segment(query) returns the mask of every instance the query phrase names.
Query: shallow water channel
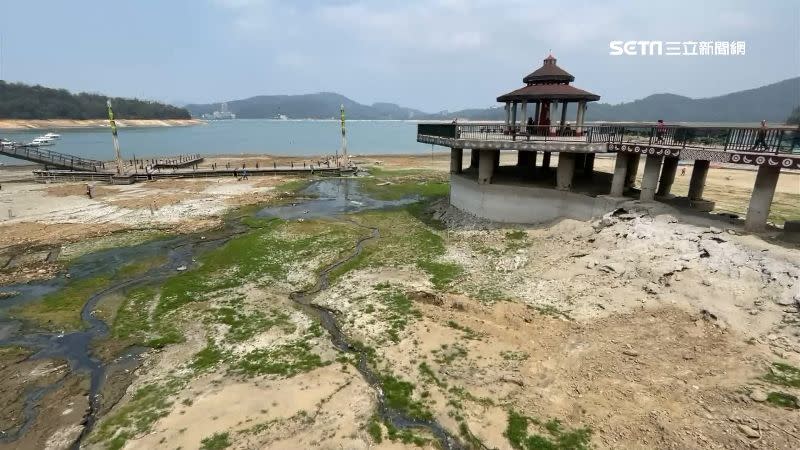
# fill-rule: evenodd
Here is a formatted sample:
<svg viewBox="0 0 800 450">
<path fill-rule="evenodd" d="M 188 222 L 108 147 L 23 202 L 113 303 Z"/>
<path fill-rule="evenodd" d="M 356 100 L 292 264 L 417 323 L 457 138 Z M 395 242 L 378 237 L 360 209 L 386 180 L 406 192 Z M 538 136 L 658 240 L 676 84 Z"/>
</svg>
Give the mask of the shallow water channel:
<svg viewBox="0 0 800 450">
<path fill-rule="evenodd" d="M 233 237 L 248 230 L 239 217 L 230 217 L 219 230 L 148 242 L 134 246 L 104 250 L 82 256 L 70 263 L 68 271 L 70 278 L 62 277 L 51 280 L 8 286 L 3 289 L 19 292 L 18 296 L 0 302 L 0 346 L 14 345 L 33 350 L 32 359 L 67 360 L 70 370 L 88 376 L 90 381 L 90 410 L 86 420 L 86 429 L 73 447 L 77 448 L 96 422 L 104 380 L 110 371 L 138 367 L 140 355 L 148 348 L 136 347 L 129 348 L 110 362 L 103 362 L 93 352 L 92 343 L 108 336 L 109 326 L 92 313 L 104 296 L 143 284 L 157 285 L 177 273 L 178 267 L 190 269 L 200 255 L 224 244 Z M 45 295 L 63 288 L 68 282 L 104 275 L 112 276 L 123 265 L 145 260 L 166 254 L 166 262 L 134 277 L 119 277 L 107 288 L 88 297 L 81 312 L 84 329 L 71 332 L 47 332 L 6 316 L 9 309 L 39 300 Z M 434 421 L 414 420 L 386 406 L 378 375 L 368 363 L 368 357 L 343 334 L 334 313 L 311 303 L 314 295 L 328 287 L 328 274 L 337 267 L 358 256 L 366 242 L 380 237 L 377 229 L 369 229 L 369 235 L 355 243 L 351 252 L 340 260 L 322 269 L 313 288 L 292 293 L 291 298 L 305 313 L 317 319 L 328 332 L 335 347 L 341 351 L 357 354 L 357 368 L 368 383 L 376 388 L 379 402 L 378 414 L 399 429 L 416 428 L 428 430 L 447 449 L 458 448 L 459 444 L 442 426 Z M 266 207 L 254 213 L 256 217 L 275 217 L 288 220 L 322 217 L 350 222 L 343 214 L 413 203 L 419 199 L 411 197 L 393 201 L 376 200 L 362 192 L 356 179 L 338 178 L 314 181 L 300 193 L 302 199 L 292 204 Z M 24 422 L 19 428 L 0 431 L 0 442 L 13 442 L 26 433 L 36 420 L 39 403 L 44 395 L 59 387 L 60 381 L 51 385 L 29 390 L 25 393 Z"/>
</svg>

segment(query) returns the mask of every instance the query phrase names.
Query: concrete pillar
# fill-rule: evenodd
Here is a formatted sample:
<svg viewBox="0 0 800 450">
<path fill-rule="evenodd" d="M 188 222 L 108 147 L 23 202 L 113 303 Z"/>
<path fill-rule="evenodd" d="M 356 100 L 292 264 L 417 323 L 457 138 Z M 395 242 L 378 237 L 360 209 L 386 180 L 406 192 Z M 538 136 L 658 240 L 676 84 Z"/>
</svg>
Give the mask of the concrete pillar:
<svg viewBox="0 0 800 450">
<path fill-rule="evenodd" d="M 479 158 L 479 152 L 480 151 L 474 149 L 470 150 L 470 169 L 476 169 L 478 168 Z"/>
<path fill-rule="evenodd" d="M 551 152 L 544 151 L 543 155 L 542 164 L 542 168 L 545 170 L 549 169 L 550 165 L 551 156 Z"/>
<path fill-rule="evenodd" d="M 626 177 L 629 164 L 629 160 L 633 155 L 619 152 L 616 154 L 614 171 L 611 186 L 610 195 L 614 197 L 622 197 L 626 186 Z"/>
<path fill-rule="evenodd" d="M 706 160 L 695 160 L 689 186 L 688 196 L 689 200 L 701 200 L 703 193 L 707 175 L 710 164 L 710 161 Z"/>
<path fill-rule="evenodd" d="M 537 152 L 535 151 L 531 152 L 528 153 L 530 153 L 529 160 L 529 165 L 534 168 L 536 167 L 537 161 Z"/>
<path fill-rule="evenodd" d="M 539 118 L 540 114 L 540 109 L 541 101 L 537 101 L 536 104 L 535 108 L 534 121 L 538 123 Z"/>
<path fill-rule="evenodd" d="M 451 152 L 450 171 L 451 174 L 457 174 L 462 173 L 462 169 L 463 149 L 459 148 L 451 148 Z"/>
<path fill-rule="evenodd" d="M 493 160 L 493 164 L 495 169 L 497 169 L 500 165 L 500 151 L 494 151 Z"/>
<path fill-rule="evenodd" d="M 517 166 L 520 167 L 524 167 L 529 165 L 529 161 L 530 153 L 525 151 L 518 151 L 518 155 Z"/>
<path fill-rule="evenodd" d="M 575 154 L 573 153 L 560 152 L 559 157 L 557 171 L 557 190 L 568 190 L 571 188 L 574 174 L 575 162 Z"/>
<path fill-rule="evenodd" d="M 510 117 L 511 111 L 511 104 L 510 102 L 506 102 L 505 107 L 505 111 L 506 115 L 505 124 L 508 125 L 510 124 L 511 116 Z"/>
<path fill-rule="evenodd" d="M 647 155 L 645 165 L 642 182 L 640 197 L 640 201 L 650 201 L 654 200 L 657 185 L 663 157 L 655 155 Z"/>
<path fill-rule="evenodd" d="M 595 153 L 588 153 L 585 159 L 585 163 L 583 169 L 583 173 L 587 178 L 591 178 L 593 174 L 594 169 L 595 157 Z"/>
<path fill-rule="evenodd" d="M 635 153 L 630 155 L 627 159 L 628 165 L 626 179 L 625 184 L 625 188 L 632 188 L 635 184 L 636 178 L 638 171 L 639 164 L 641 159 L 641 154 Z"/>
<path fill-rule="evenodd" d="M 480 150 L 479 153 L 478 176 L 478 184 L 490 184 L 493 178 L 494 170 L 495 153 L 499 153 L 497 151 L 487 150 Z"/>
<path fill-rule="evenodd" d="M 679 159 L 676 157 L 665 157 L 662 168 L 658 189 L 656 195 L 661 196 L 665 196 L 669 195 L 677 172 Z"/>
<path fill-rule="evenodd" d="M 754 187 L 752 192 L 745 222 L 745 229 L 749 231 L 759 231 L 765 228 L 780 173 L 780 166 L 769 166 L 761 165 L 758 169 Z"/>
<path fill-rule="evenodd" d="M 568 103 L 564 100 L 561 115 L 560 126 L 560 130 L 564 130 L 566 123 L 566 115 Z"/>
</svg>

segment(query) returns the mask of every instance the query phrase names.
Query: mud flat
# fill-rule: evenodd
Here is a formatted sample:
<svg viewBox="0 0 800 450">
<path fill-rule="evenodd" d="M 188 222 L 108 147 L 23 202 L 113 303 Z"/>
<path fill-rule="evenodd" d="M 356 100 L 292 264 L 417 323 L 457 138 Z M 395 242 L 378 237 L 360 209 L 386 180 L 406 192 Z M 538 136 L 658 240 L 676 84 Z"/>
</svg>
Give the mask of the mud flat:
<svg viewBox="0 0 800 450">
<path fill-rule="evenodd" d="M 746 233 L 719 221 L 684 216 L 672 207 L 634 203 L 593 222 L 565 220 L 540 228 L 501 226 L 472 218 L 448 206 L 446 174 L 423 168 L 391 170 L 384 160 L 369 178 L 274 186 L 270 192 L 300 190 L 291 200 L 237 214 L 235 233 L 193 234 L 195 243 L 214 241 L 215 245 L 183 253 L 184 270 L 149 258 L 144 244 L 133 244 L 129 260 L 106 279 L 91 274 L 75 275 L 41 301 L 46 307 L 66 291 L 95 293 L 109 284 L 137 279 L 97 304 L 93 315 L 108 323 L 108 335 L 94 343 L 94 351 L 108 361 L 131 347 L 144 346 L 141 363 L 109 377 L 119 378 L 93 428 L 82 437 L 82 448 L 467 448 L 471 449 L 738 448 L 793 449 L 800 445 L 800 291 L 800 249 Z M 19 313 L 27 326 L 47 327 L 51 311 L 33 301 Z M 102 253 L 98 246 L 70 244 L 60 253 L 78 261 Z M 30 436 L 52 442 L 75 431 L 64 423 Z M 23 354 L 15 355 L 11 367 L 33 363 Z M 39 448 L 30 441 L 17 441 L 21 448 Z M 120 200 L 117 191 L 98 195 Z M 62 407 L 68 396 L 51 402 Z M 167 247 L 181 252 L 179 243 Z"/>
</svg>

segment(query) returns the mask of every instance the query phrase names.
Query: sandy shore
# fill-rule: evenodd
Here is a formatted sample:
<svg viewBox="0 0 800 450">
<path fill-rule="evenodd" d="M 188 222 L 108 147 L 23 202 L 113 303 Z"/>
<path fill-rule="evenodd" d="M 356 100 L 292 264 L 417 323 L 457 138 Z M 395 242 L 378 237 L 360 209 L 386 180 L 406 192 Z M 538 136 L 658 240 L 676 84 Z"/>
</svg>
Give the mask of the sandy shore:
<svg viewBox="0 0 800 450">
<path fill-rule="evenodd" d="M 107 119 L 76 120 L 64 119 L 30 120 L 10 119 L 0 119 L 0 130 L 53 129 L 96 128 L 104 128 L 109 126 Z M 197 119 L 174 119 L 156 120 L 118 119 L 116 122 L 118 126 L 122 128 L 129 127 L 164 127 L 187 126 L 205 124 L 205 121 Z"/>
</svg>

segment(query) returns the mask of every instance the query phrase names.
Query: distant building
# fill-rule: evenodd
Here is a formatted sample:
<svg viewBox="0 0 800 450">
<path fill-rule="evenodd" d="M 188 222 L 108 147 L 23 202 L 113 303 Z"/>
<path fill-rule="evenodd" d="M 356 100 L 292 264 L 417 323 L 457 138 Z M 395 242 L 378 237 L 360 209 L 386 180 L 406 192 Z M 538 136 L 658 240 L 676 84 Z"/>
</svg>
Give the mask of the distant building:
<svg viewBox="0 0 800 450">
<path fill-rule="evenodd" d="M 220 106 L 220 110 L 214 112 L 209 114 L 203 114 L 201 117 L 206 120 L 229 120 L 236 119 L 236 115 L 228 110 L 228 106 L 227 103 L 222 103 Z"/>
</svg>

